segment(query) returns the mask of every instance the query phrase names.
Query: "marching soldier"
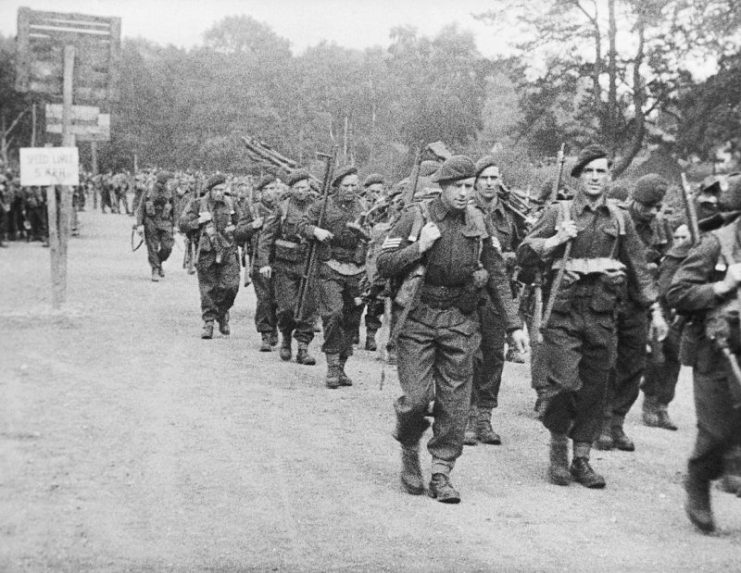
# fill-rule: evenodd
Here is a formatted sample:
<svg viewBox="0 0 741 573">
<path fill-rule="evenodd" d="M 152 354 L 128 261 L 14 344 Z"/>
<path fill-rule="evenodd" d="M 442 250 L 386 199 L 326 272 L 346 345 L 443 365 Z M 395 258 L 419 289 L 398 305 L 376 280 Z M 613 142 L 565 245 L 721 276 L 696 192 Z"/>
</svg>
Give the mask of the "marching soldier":
<svg viewBox="0 0 741 573">
<path fill-rule="evenodd" d="M 308 243 L 298 232 L 299 224 L 313 203 L 310 185 L 310 174 L 304 170 L 297 170 L 290 174 L 287 182 L 290 188 L 289 195 L 265 220 L 259 239 L 255 264 L 259 271 L 260 276 L 267 280 L 273 280 L 277 307 L 277 325 L 282 337 L 279 357 L 286 362 L 292 359 L 291 336 L 295 338 L 298 344 L 296 360 L 301 365 L 315 365 L 315 359 L 308 351 L 308 347 L 314 336 L 315 315 L 312 292 L 307 297 L 308 307 L 303 311 L 304 316 L 297 316 L 300 286 L 308 252 Z"/>
<path fill-rule="evenodd" d="M 741 384 L 738 360 L 741 350 L 739 339 L 739 287 L 741 283 L 741 245 L 739 238 L 741 231 L 741 219 L 736 218 L 732 223 L 702 236 L 699 243 L 693 247 L 676 272 L 667 293 L 667 302 L 679 312 L 691 316 L 685 330 L 688 344 L 684 345 L 683 363 L 693 367 L 694 396 L 698 431 L 693 452 L 689 460 L 685 487 L 687 495 L 685 508 L 691 522 L 703 532 L 711 532 L 716 529 L 710 501 L 710 482 L 721 477 L 724 470 L 724 458 L 741 440 Z M 741 211 L 741 173 L 729 175 L 727 189 L 720 194 L 719 207 L 725 211 Z"/>
<path fill-rule="evenodd" d="M 634 292 L 629 289 L 626 298 L 619 307 L 617 319 L 617 356 L 615 366 L 610 375 L 601 432 L 595 444 L 599 450 L 610 450 L 614 447 L 623 451 L 635 451 L 634 442 L 624 432 L 624 419 L 639 395 L 639 388 L 646 364 L 646 347 L 649 342 L 649 317 L 644 306 L 634 296 Z M 658 265 L 671 244 L 672 233 L 668 222 L 659 215 L 669 183 L 657 174 L 647 174 L 636 181 L 632 196 L 627 202 L 627 210 L 644 247 L 644 254 L 655 285 L 658 277 Z"/>
<path fill-rule="evenodd" d="M 442 503 L 458 503 L 461 497 L 450 482 L 450 473 L 462 451 L 467 415 L 470 405 L 474 355 L 479 348 L 480 340 L 477 311 L 484 287 L 499 307 L 506 331 L 512 333 L 513 341 L 522 350 L 527 342 L 513 302 L 502 258 L 488 234 L 481 212 L 467 205 L 475 176 L 475 164 L 466 156 L 453 156 L 444 163 L 433 178 L 442 188 L 441 194 L 430 201 L 407 209 L 391 231 L 378 258 L 378 269 L 382 275 L 399 281 L 421 262 L 426 270 L 407 279 L 401 290 L 416 280 L 418 285 L 407 304 L 408 315 L 398 314 L 398 374 L 403 394 L 395 403 L 397 422 L 394 437 L 400 442 L 402 450 L 401 484 L 408 493 L 418 495 L 425 492 L 419 460 L 419 442 L 429 424 L 425 418 L 430 402 L 434 400 L 433 436 L 427 445 L 432 457 L 432 473 L 428 494 Z"/>
<path fill-rule="evenodd" d="M 335 191 L 328 197 L 323 227 L 317 227 L 324 201 L 320 200 L 313 204 L 300 223 L 299 232 L 308 240 L 316 240 L 320 242 L 318 253 L 319 263 L 316 284 L 318 311 L 323 323 L 324 342 L 322 349 L 326 356 L 327 364 L 326 387 L 332 389 L 353 384 L 345 371 L 346 362 L 353 353 L 353 337 L 359 326 L 362 313 L 361 280 L 365 271 L 366 239 L 364 232 L 354 225 L 364 212 L 364 207 L 359 198 L 359 181 L 356 168 L 347 167 L 337 171 L 331 183 Z"/>
<path fill-rule="evenodd" d="M 268 174 L 262 178 L 254 188 L 260 198 L 253 197 L 254 203 L 250 208 L 243 211 L 236 235 L 237 240 L 251 250 L 252 258 L 256 257 L 259 246 L 260 233 L 265 219 L 273 213 L 278 189 L 277 180 L 274 175 Z M 278 343 L 275 293 L 273 280 L 259 273 L 257 265 L 250 266 L 251 273 L 250 277 L 254 288 L 257 300 L 254 319 L 257 331 L 261 336 L 260 352 L 270 352 Z"/>
<path fill-rule="evenodd" d="M 169 172 L 162 172 L 157 175 L 154 186 L 143 196 L 137 209 L 136 226 L 137 232 L 144 237 L 147 248 L 149 263 L 151 267 L 151 281 L 156 282 L 165 275 L 162 265 L 170 256 L 174 243 L 173 226 L 174 199 L 172 190 L 167 183 L 173 178 Z"/>
<path fill-rule="evenodd" d="M 662 321 L 656 291 L 645 260 L 642 244 L 631 219 L 624 210 L 604 197 L 610 177 L 610 163 L 603 148 L 591 144 L 582 150 L 571 173 L 579 181 L 574 201 L 557 202 L 549 206 L 518 249 L 518 260 L 522 266 L 532 268 L 546 263 L 551 269 L 546 275 L 547 309 L 552 308 L 552 314 L 543 318 L 540 357 L 544 374 L 543 386 L 540 390 L 539 414 L 542 421 L 551 434 L 549 480 L 556 485 L 568 485 L 572 479 L 589 488 L 605 488 L 605 479 L 595 472 L 589 463 L 591 446 L 600 431 L 603 401 L 616 352 L 616 307 L 623 298 L 626 285 L 635 293 L 634 300 L 646 309 L 650 306 L 657 329 Z M 573 462 L 568 467 L 568 438 L 573 441 Z"/>
<path fill-rule="evenodd" d="M 203 326 L 201 339 L 211 339 L 213 335 L 214 321 L 218 322 L 220 332 L 227 337 L 230 333 L 229 311 L 233 304 L 239 288 L 240 276 L 240 265 L 234 236 L 239 215 L 231 199 L 225 195 L 225 177 L 217 174 L 211 177 L 206 184 L 206 193 L 202 198 L 193 198 L 180 219 L 180 229 L 185 233 L 197 233 L 197 245 L 196 266 L 200 292 Z"/>
<path fill-rule="evenodd" d="M 493 430 L 491 422 L 492 410 L 498 406 L 498 398 L 505 357 L 504 353 L 506 340 L 505 322 L 499 306 L 492 300 L 485 300 L 479 308 L 479 316 L 481 328 L 481 345 L 474 364 L 474 373 L 471 406 L 464 441 L 465 445 L 475 445 L 479 442 L 495 445 L 501 444 L 501 437 Z M 489 155 L 477 160 L 475 185 L 472 205 L 482 213 L 489 235 L 494 239 L 505 263 L 507 277 L 511 279 L 514 269 L 516 256 L 515 251 L 521 239 L 520 232 L 511 213 L 505 209 L 499 195 L 501 188 L 501 175 L 497 160 Z"/>
</svg>

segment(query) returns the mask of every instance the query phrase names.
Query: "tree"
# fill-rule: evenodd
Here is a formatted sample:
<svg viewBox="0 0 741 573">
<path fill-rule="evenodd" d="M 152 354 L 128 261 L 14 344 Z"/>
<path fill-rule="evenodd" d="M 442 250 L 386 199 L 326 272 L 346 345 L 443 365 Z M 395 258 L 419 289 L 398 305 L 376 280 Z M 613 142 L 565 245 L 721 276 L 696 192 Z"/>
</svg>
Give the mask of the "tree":
<svg viewBox="0 0 741 573">
<path fill-rule="evenodd" d="M 547 116 L 540 93 L 549 91 L 555 107 L 567 108 L 570 100 L 575 105 L 570 120 L 561 124 L 565 136 L 574 147 L 591 140 L 602 141 L 616 159 L 614 171 L 618 174 L 625 170 L 647 141 L 648 126 L 655 121 L 659 111 L 671 109 L 688 75 L 685 63 L 695 57 L 710 57 L 726 50 L 741 20 L 741 7 L 730 0 L 546 0 L 542 10 L 533 11 L 531 2 L 497 0 L 494 9 L 478 17 L 496 26 L 513 25 L 511 21 L 502 21 L 504 3 L 518 25 L 525 27 L 528 40 L 519 45 L 521 57 L 537 80 L 527 79 L 521 82 L 524 108 L 540 109 L 542 118 Z M 538 68 L 537 62 L 545 60 L 560 71 L 559 78 L 553 81 L 553 74 Z M 526 130 L 537 122 L 521 126 Z"/>
</svg>

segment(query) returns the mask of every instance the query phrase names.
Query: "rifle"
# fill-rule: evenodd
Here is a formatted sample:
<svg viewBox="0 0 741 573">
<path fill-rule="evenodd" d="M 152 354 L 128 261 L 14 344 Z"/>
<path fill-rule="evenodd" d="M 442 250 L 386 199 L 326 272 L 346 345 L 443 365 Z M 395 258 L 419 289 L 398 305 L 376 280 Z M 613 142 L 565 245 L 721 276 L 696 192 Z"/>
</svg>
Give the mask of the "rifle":
<svg viewBox="0 0 741 573">
<path fill-rule="evenodd" d="M 250 239 L 249 243 L 245 242 L 242 252 L 241 263 L 245 268 L 244 287 L 249 286 L 252 282 L 251 276 L 254 270 L 254 262 L 256 255 L 257 241 Z M 248 200 L 248 208 L 250 212 L 252 221 L 259 217 L 259 212 L 254 203 L 254 187 L 250 185 Z M 246 264 L 245 255 L 248 249 L 248 243 L 250 252 L 246 255 L 249 260 L 249 264 Z"/>
<path fill-rule="evenodd" d="M 412 170 L 409 179 L 409 185 L 402 195 L 402 201 L 404 206 L 410 205 L 414 198 L 418 184 L 422 153 L 423 151 L 423 145 L 421 142 L 416 150 Z"/>
<path fill-rule="evenodd" d="M 545 310 L 542 315 L 538 312 L 534 312 L 533 327 L 539 342 L 543 341 L 542 331 L 546 328 L 555 303 L 555 299 L 564 275 L 566 264 L 570 256 L 572 242 L 570 239 L 566 245 L 561 264 L 551 288 Z M 558 170 L 556 179 L 554 181 L 549 200 L 549 205 L 557 200 L 558 192 L 563 174 L 565 159 L 565 144 L 562 144 L 557 157 Z M 542 272 L 538 270 L 534 285 L 536 299 L 535 304 L 536 309 L 542 308 L 542 285 L 543 281 Z"/>
<path fill-rule="evenodd" d="M 692 200 L 690 188 L 685 173 L 681 173 L 681 187 L 682 197 L 688 222 L 688 226 L 690 233 L 692 245 L 697 244 L 700 236 L 699 226 L 694 202 Z"/>
<path fill-rule="evenodd" d="M 306 303 L 309 292 L 311 289 L 317 266 L 317 260 L 318 242 L 315 238 L 310 244 L 306 264 L 301 279 L 298 296 L 299 300 L 296 315 L 297 320 L 302 320 L 306 309 Z M 316 226 L 322 229 L 324 222 L 333 174 L 337 157 L 338 150 L 338 146 L 334 146 L 331 155 L 321 154 L 321 156 L 325 161 L 325 170 L 322 187 L 322 205 Z"/>
</svg>

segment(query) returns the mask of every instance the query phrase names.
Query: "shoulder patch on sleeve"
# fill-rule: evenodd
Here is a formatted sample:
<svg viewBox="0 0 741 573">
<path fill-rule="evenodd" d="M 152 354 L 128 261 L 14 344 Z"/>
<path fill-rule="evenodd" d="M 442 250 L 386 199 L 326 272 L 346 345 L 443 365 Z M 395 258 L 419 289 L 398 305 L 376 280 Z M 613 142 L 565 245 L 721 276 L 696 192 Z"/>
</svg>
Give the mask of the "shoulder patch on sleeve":
<svg viewBox="0 0 741 573">
<path fill-rule="evenodd" d="M 398 248 L 401 244 L 402 238 L 400 237 L 387 237 L 384 241 L 381 248 L 383 250 L 394 250 Z"/>
</svg>

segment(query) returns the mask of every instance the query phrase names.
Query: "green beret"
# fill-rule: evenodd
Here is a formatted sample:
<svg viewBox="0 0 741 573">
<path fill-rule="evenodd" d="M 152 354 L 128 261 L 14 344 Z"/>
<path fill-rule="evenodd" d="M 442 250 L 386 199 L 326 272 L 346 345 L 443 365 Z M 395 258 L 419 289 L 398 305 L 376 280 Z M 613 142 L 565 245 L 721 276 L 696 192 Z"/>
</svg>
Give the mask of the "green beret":
<svg viewBox="0 0 741 573">
<path fill-rule="evenodd" d="M 419 172 L 420 177 L 429 177 L 438 171 L 441 165 L 438 161 L 430 160 L 425 160 L 421 162 Z"/>
<path fill-rule="evenodd" d="M 292 171 L 288 177 L 287 182 L 288 186 L 291 187 L 297 183 L 303 180 L 310 180 L 310 174 L 305 170 L 301 169 L 297 169 Z"/>
<path fill-rule="evenodd" d="M 263 177 L 255 187 L 255 190 L 261 190 L 268 185 L 276 181 L 276 177 L 272 174 L 268 174 Z"/>
<path fill-rule="evenodd" d="M 491 155 L 481 157 L 476 163 L 475 166 L 475 176 L 478 178 L 485 169 L 489 167 L 499 167 L 497 160 Z"/>
<path fill-rule="evenodd" d="M 583 168 L 589 163 L 594 160 L 607 157 L 607 152 L 602 146 L 592 144 L 594 145 L 589 145 L 581 150 L 578 156 L 577 161 L 571 172 L 571 176 L 576 178 L 580 177 Z"/>
<path fill-rule="evenodd" d="M 206 190 L 209 191 L 214 187 L 218 185 L 224 184 L 226 181 L 225 175 L 217 173 L 211 176 L 207 181 L 205 187 Z"/>
<path fill-rule="evenodd" d="M 633 200 L 647 206 L 654 206 L 662 201 L 670 184 L 664 178 L 657 174 L 652 173 L 643 176 L 636 181 L 632 196 Z"/>
<path fill-rule="evenodd" d="M 713 176 L 707 176 L 700 185 L 699 190 L 700 193 L 720 194 L 722 190 L 721 181 L 719 177 Z"/>
<path fill-rule="evenodd" d="M 372 173 L 367 176 L 364 181 L 363 184 L 364 187 L 368 187 L 375 184 L 384 184 L 385 182 L 383 175 L 376 173 Z"/>
<path fill-rule="evenodd" d="M 719 200 L 719 206 L 722 211 L 736 211 L 741 210 L 741 172 L 735 172 L 727 175 L 727 187 L 721 187 L 721 192 Z"/>
<path fill-rule="evenodd" d="M 432 181 L 440 183 L 457 181 L 463 179 L 472 178 L 476 176 L 475 164 L 469 157 L 461 155 L 455 155 L 446 160 L 432 178 Z"/>
<path fill-rule="evenodd" d="M 346 166 L 336 171 L 331 183 L 333 187 L 338 187 L 341 182 L 343 178 L 349 175 L 357 174 L 357 168 L 353 166 Z"/>
<path fill-rule="evenodd" d="M 622 183 L 618 182 L 613 182 L 610 186 L 607 192 L 607 197 L 619 201 L 626 201 L 630 197 L 629 188 Z"/>
</svg>

